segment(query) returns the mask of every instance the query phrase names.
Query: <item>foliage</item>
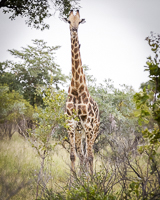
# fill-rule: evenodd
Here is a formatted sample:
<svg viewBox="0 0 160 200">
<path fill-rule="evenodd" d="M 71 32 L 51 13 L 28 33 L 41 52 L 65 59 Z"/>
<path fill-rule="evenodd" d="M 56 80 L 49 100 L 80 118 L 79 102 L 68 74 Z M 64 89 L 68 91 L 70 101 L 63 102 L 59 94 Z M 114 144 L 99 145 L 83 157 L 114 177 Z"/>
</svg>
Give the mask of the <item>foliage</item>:
<svg viewBox="0 0 160 200">
<path fill-rule="evenodd" d="M 27 18 L 26 23 L 29 26 L 31 26 L 37 29 L 41 29 L 42 30 L 46 28 L 49 28 L 49 25 L 45 23 L 45 19 L 46 19 L 52 16 L 52 13 L 51 8 L 53 7 L 56 12 L 57 10 L 60 12 L 60 16 L 68 16 L 68 14 L 71 9 L 75 9 L 79 7 L 77 5 L 79 0 L 50 0 L 52 1 L 46 0 L 41 1 L 37 0 L 11 0 L 13 1 L 7 0 L 2 0 L 0 3 L 0 9 L 1 7 L 3 9 L 3 13 L 11 13 L 10 19 L 13 20 L 18 16 L 25 17 Z"/>
<path fill-rule="evenodd" d="M 23 89 L 22 85 L 18 79 L 18 77 L 16 76 L 17 75 L 10 72 L 5 71 L 5 68 L 3 63 L 1 61 L 0 66 L 0 84 L 2 85 L 6 85 L 8 86 L 10 91 L 14 90 L 19 92 L 20 93 Z"/>
<path fill-rule="evenodd" d="M 150 55 L 147 59 L 146 65 L 146 71 L 149 71 L 149 75 L 150 79 L 146 84 L 141 85 L 141 89 L 142 87 L 144 89 L 138 93 L 135 94 L 134 97 L 136 103 L 137 109 L 139 112 L 138 118 L 141 125 L 144 124 L 145 126 L 142 131 L 143 136 L 146 142 L 145 144 L 138 148 L 140 153 L 148 156 L 149 160 L 151 163 L 151 174 L 153 174 L 157 177 L 155 178 L 158 183 L 160 188 L 160 168 L 158 160 L 159 160 L 159 153 L 158 153 L 160 146 L 160 65 L 159 55 L 160 51 L 160 35 L 158 35 L 151 33 L 151 36 L 147 37 L 146 39 L 151 48 L 151 49 L 153 53 L 154 57 L 153 59 Z M 153 195 L 156 195 L 156 192 L 153 192 Z"/>
<path fill-rule="evenodd" d="M 61 69 L 59 67 L 54 61 L 54 56 L 55 52 L 59 47 L 48 46 L 45 44 L 47 43 L 42 40 L 33 40 L 33 42 L 34 46 L 29 46 L 29 44 L 27 48 L 22 48 L 21 52 L 13 49 L 8 51 L 14 56 L 15 56 L 18 61 L 19 62 L 8 61 L 1 63 L 1 80 L 6 83 L 10 82 L 9 84 L 10 90 L 12 89 L 16 90 L 21 91 L 21 92 L 25 99 L 29 101 L 31 105 L 41 105 L 43 102 L 42 98 L 36 94 L 36 89 L 40 86 L 45 86 L 49 85 L 51 75 L 53 78 L 52 83 L 58 90 L 60 86 L 60 85 L 64 83 L 66 80 L 66 76 L 61 73 Z"/>
<path fill-rule="evenodd" d="M 26 119 L 30 119 L 32 118 L 33 110 L 32 106 L 24 99 L 23 100 L 23 96 L 13 90 L 14 91 L 10 92 L 8 87 L 6 86 L 0 86 L 0 132 L 1 140 L 3 137 L 7 137 L 11 138 L 15 131 L 17 122 L 18 121 L 25 116 Z"/>
<path fill-rule="evenodd" d="M 90 93 L 91 95 L 96 101 L 98 103 L 100 115 L 100 130 L 95 143 L 94 148 L 95 152 L 99 152 L 100 150 L 105 148 L 107 146 L 110 135 L 117 134 L 115 135 L 134 139 L 133 138 L 133 137 L 138 138 L 140 138 L 140 131 L 141 129 L 137 122 L 137 117 L 135 117 L 136 107 L 133 97 L 135 93 L 132 87 L 131 87 L 124 85 L 119 86 L 119 88 L 115 88 L 114 84 L 110 79 L 106 80 L 101 84 L 97 85 L 95 80 L 93 76 L 88 75 L 88 72 L 89 68 L 85 66 L 85 68 L 84 66 L 87 81 L 89 88 Z"/>
<path fill-rule="evenodd" d="M 151 36 L 146 38 L 147 41 L 150 46 L 153 53 L 154 53 L 154 57 L 153 59 L 150 55 L 147 59 L 146 65 L 146 71 L 149 71 L 149 75 L 150 79 L 148 83 L 147 82 L 147 87 L 144 87 L 144 85 L 142 85 L 143 89 L 144 90 L 140 92 L 135 94 L 134 98 L 136 102 L 137 108 L 138 110 L 139 108 L 140 113 L 138 117 L 140 122 L 149 123 L 152 119 L 154 125 L 151 127 L 151 131 L 147 130 L 143 131 L 144 136 L 149 139 L 150 144 L 152 144 L 159 143 L 160 135 L 160 65 L 159 55 L 160 49 L 160 43 L 159 45 L 160 39 L 160 35 L 158 35 L 151 33 Z"/>
<path fill-rule="evenodd" d="M 52 151 L 52 147 L 50 145 L 51 140 L 54 133 L 59 126 L 60 125 L 66 126 L 65 122 L 66 116 L 65 116 L 63 107 L 64 107 L 65 96 L 64 91 L 55 91 L 55 89 L 51 87 L 50 88 L 43 90 L 42 89 L 42 88 L 38 90 L 38 93 L 42 96 L 44 103 L 45 108 L 36 106 L 34 115 L 36 127 L 32 130 L 27 130 L 31 133 L 30 134 L 32 140 L 36 141 L 36 145 L 33 146 L 37 149 L 39 155 L 41 155 L 41 152 L 46 152 L 46 155 L 51 149 Z"/>
<path fill-rule="evenodd" d="M 65 95 L 64 91 L 57 91 L 52 87 L 47 88 L 40 88 L 37 92 L 42 98 L 44 103 L 44 107 L 35 107 L 35 111 L 34 115 L 35 121 L 35 127 L 31 129 L 28 130 L 29 134 L 29 141 L 31 144 L 33 148 L 35 148 L 41 160 L 41 166 L 38 174 L 37 181 L 36 199 L 41 196 L 46 188 L 46 185 L 51 178 L 50 174 L 46 171 L 45 166 L 46 162 L 46 158 L 50 156 L 50 152 L 52 152 L 57 144 L 58 143 L 53 143 L 52 138 L 53 137 L 56 130 L 60 125 L 63 126 L 67 127 L 66 123 L 65 122 L 67 118 L 65 114 L 64 113 L 64 108 L 63 110 L 65 99 Z M 40 188 L 42 188 L 41 192 L 40 193 Z"/>
</svg>

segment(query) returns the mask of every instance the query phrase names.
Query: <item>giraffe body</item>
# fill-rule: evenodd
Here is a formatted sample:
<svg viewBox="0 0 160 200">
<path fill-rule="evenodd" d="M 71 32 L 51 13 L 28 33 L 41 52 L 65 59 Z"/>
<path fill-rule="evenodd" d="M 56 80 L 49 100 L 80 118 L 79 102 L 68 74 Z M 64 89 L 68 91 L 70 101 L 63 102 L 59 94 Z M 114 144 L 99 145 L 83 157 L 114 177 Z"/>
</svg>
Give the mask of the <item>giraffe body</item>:
<svg viewBox="0 0 160 200">
<path fill-rule="evenodd" d="M 83 70 L 80 53 L 80 47 L 78 37 L 78 27 L 80 23 L 84 22 L 84 19 L 80 20 L 79 11 L 74 15 L 72 10 L 68 19 L 64 19 L 70 24 L 71 44 L 72 69 L 72 77 L 70 86 L 68 92 L 68 96 L 66 104 L 66 111 L 69 116 L 71 116 L 75 110 L 79 121 L 73 119 L 68 121 L 69 128 L 68 133 L 70 141 L 71 149 L 70 154 L 71 164 L 71 168 L 74 172 L 75 168 L 76 151 L 77 149 L 77 154 L 80 160 L 80 165 L 88 168 L 89 163 L 91 173 L 93 173 L 93 145 L 98 133 L 99 129 L 100 120 L 99 119 L 99 111 L 97 103 L 93 99 L 90 95 L 86 83 L 85 75 Z M 83 133 L 85 134 L 86 146 L 86 151 L 84 155 L 84 153 L 82 141 Z"/>
</svg>

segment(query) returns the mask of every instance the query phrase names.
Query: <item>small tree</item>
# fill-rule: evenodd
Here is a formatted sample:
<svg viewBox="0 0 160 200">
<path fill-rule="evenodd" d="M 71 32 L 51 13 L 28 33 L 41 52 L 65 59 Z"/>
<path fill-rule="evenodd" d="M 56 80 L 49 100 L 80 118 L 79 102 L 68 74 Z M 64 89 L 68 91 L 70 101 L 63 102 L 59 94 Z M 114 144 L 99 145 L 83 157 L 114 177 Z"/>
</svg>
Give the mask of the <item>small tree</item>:
<svg viewBox="0 0 160 200">
<path fill-rule="evenodd" d="M 0 77 L 2 81 L 8 83 L 10 88 L 15 90 L 18 89 L 24 97 L 25 99 L 29 101 L 32 106 L 36 105 L 35 104 L 39 105 L 43 103 L 42 97 L 41 97 L 36 93 L 36 89 L 40 86 L 45 86 L 49 85 L 50 81 L 50 77 L 52 74 L 53 80 L 53 86 L 58 89 L 66 80 L 66 76 L 62 74 L 60 67 L 54 62 L 54 57 L 55 51 L 60 47 L 58 46 L 55 47 L 51 46 L 51 47 L 46 45 L 46 44 L 47 43 L 42 40 L 33 40 L 33 42 L 34 46 L 29 46 L 29 44 L 27 48 L 22 48 L 22 50 L 21 51 L 15 50 L 9 50 L 10 53 L 18 59 L 18 62 L 8 61 L 1 63 L 0 64 L 1 68 L 1 72 Z M 9 71 L 11 72 L 6 72 Z"/>
<path fill-rule="evenodd" d="M 64 91 L 57 91 L 52 87 L 50 85 L 50 87 L 46 89 L 42 88 L 37 91 L 37 93 L 41 96 L 42 96 L 44 104 L 44 108 L 36 106 L 34 116 L 36 125 L 34 129 L 29 129 L 28 132 L 30 136 L 28 140 L 31 144 L 33 148 L 35 148 L 39 156 L 41 164 L 40 169 L 37 175 L 37 181 L 36 179 L 37 184 L 36 193 L 36 199 L 41 197 L 41 196 L 45 191 L 47 189 L 47 185 L 48 181 L 52 178 L 49 174 L 49 173 L 46 169 L 47 160 L 46 159 L 54 149 L 57 143 L 53 142 L 52 138 L 53 138 L 56 131 L 59 127 L 59 126 L 63 126 L 66 127 L 66 116 L 64 113 L 64 109 L 65 95 Z"/>
<path fill-rule="evenodd" d="M 160 147 L 160 61 L 159 57 L 160 49 L 160 35 L 158 35 L 151 33 L 151 36 L 147 37 L 146 39 L 151 48 L 152 52 L 153 52 L 154 58 L 150 56 L 147 58 L 146 67 L 146 71 L 149 71 L 149 75 L 150 79 L 147 83 L 142 85 L 143 90 L 138 93 L 135 94 L 134 98 L 136 102 L 137 108 L 139 111 L 139 123 L 144 127 L 142 131 L 143 136 L 146 142 L 145 145 L 144 145 L 139 148 L 139 152 L 142 154 L 146 155 L 149 159 L 150 165 L 150 172 L 154 177 L 155 185 L 155 189 L 153 193 L 152 191 L 152 197 L 154 197 L 158 199 L 160 196 L 159 190 L 160 184 L 160 170 L 159 155 L 158 150 Z"/>
<path fill-rule="evenodd" d="M 30 120 L 32 119 L 33 109 L 31 105 L 24 99 L 23 100 L 23 96 L 19 94 L 20 93 L 14 91 L 10 92 L 9 89 L 9 87 L 5 86 L 0 86 L 0 135 L 1 139 L 6 138 L 8 138 L 7 137 L 11 139 L 12 136 L 17 129 L 17 122 L 18 122 L 23 119 L 24 120 Z"/>
</svg>

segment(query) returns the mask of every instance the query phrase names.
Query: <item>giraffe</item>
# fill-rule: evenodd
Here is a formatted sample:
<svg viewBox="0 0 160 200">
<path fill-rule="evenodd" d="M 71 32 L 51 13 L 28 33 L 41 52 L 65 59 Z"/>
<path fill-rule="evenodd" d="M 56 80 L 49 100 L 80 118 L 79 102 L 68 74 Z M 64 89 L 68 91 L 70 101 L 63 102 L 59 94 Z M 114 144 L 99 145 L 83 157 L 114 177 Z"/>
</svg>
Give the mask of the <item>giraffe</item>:
<svg viewBox="0 0 160 200">
<path fill-rule="evenodd" d="M 75 164 L 76 154 L 78 155 L 80 162 L 80 167 L 85 166 L 88 172 L 88 166 L 90 169 L 91 174 L 93 174 L 93 145 L 99 130 L 100 119 L 99 118 L 99 111 L 97 103 L 93 99 L 90 95 L 86 83 L 85 75 L 83 71 L 82 63 L 80 53 L 80 47 L 78 37 L 78 27 L 80 23 L 85 23 L 85 19 L 80 20 L 79 10 L 77 10 L 76 15 L 73 14 L 73 10 L 71 10 L 68 19 L 64 17 L 64 21 L 70 24 L 71 48 L 72 75 L 71 82 L 68 91 L 68 95 L 66 103 L 66 112 L 68 116 L 72 115 L 74 111 L 77 113 L 78 121 L 73 119 L 73 118 L 67 122 L 69 127 L 68 130 L 68 134 L 70 141 L 70 153 L 71 167 L 71 171 L 75 171 Z M 82 137 L 83 133 L 85 133 L 86 147 L 86 151 L 84 155 L 84 149 L 83 151 Z"/>
</svg>

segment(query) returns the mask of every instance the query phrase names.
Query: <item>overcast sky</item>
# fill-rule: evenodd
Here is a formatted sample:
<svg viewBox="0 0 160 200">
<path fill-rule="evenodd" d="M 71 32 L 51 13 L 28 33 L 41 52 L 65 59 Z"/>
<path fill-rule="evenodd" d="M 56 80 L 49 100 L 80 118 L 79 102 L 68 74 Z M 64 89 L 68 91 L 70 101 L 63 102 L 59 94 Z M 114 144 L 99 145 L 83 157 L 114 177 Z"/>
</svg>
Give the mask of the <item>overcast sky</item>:
<svg viewBox="0 0 160 200">
<path fill-rule="evenodd" d="M 152 31 L 156 33 L 160 33 L 160 0 L 100 0 L 96 1 L 90 0 L 81 0 L 80 3 L 81 7 L 80 12 L 81 18 L 86 18 L 86 23 L 79 26 L 79 41 L 81 45 L 81 51 L 82 63 L 89 66 L 90 70 L 90 74 L 94 76 L 97 80 L 99 82 L 109 78 L 113 80 L 116 86 L 120 84 L 132 85 L 135 90 L 138 90 L 141 83 L 148 80 L 148 73 L 144 71 L 144 66 L 146 62 L 146 58 L 151 54 L 150 48 L 145 39 L 150 33 Z M 7 15 L 2 14 L 2 10 L 0 10 L 0 61 L 4 61 L 7 59 L 13 59 L 7 50 L 8 49 L 21 49 L 21 47 L 25 47 L 29 44 L 32 45 L 32 39 L 42 39 L 48 43 L 48 45 L 53 46 L 60 45 L 61 47 L 56 54 L 56 62 L 60 65 L 62 72 L 68 75 L 71 69 L 71 58 L 69 25 L 60 20 L 57 14 L 46 21 L 50 24 L 50 29 L 42 31 L 31 28 L 26 25 L 24 18 L 17 18 L 13 21 L 10 21 Z"/>
</svg>

